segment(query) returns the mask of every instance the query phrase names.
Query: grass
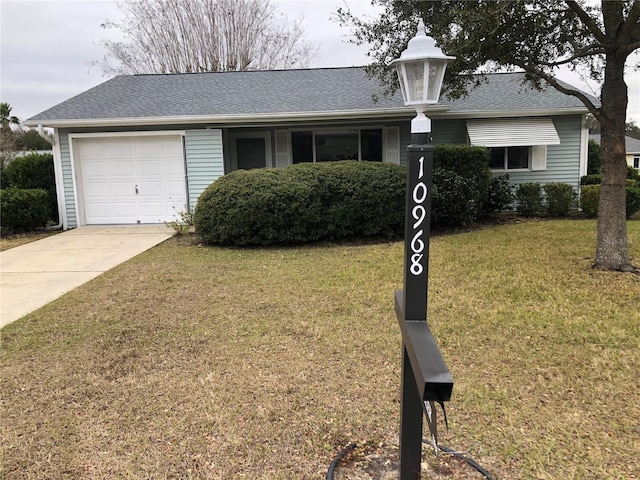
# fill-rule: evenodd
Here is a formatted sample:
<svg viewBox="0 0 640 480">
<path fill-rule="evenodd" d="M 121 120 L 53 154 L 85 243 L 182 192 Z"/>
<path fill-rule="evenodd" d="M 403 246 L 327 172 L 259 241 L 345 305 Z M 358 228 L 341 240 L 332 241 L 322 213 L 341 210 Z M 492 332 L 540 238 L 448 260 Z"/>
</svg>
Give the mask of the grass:
<svg viewBox="0 0 640 480">
<path fill-rule="evenodd" d="M 402 244 L 330 245 L 293 248 L 243 249 L 202 248 L 174 238 L 103 275 L 2 330 L 1 367 L 3 479 L 113 478 L 322 479 L 334 455 L 350 442 L 397 445 L 401 344 L 393 306 L 393 292 L 402 286 Z M 450 432 L 443 434 L 442 444 L 465 451 L 500 479 L 627 479 L 640 477 L 640 308 L 640 278 L 635 275 L 595 271 L 589 268 L 595 242 L 595 221 L 564 220 L 521 223 L 431 239 L 429 320 L 456 382 L 448 411 Z M 636 264 L 640 263 L 640 222 L 628 222 L 630 250 Z"/>
</svg>

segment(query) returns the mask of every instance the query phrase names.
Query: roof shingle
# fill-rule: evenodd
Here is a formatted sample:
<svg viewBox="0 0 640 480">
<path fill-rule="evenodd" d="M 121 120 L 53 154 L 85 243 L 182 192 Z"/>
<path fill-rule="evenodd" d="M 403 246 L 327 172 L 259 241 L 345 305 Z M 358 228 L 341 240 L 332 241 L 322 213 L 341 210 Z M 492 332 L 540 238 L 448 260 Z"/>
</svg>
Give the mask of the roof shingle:
<svg viewBox="0 0 640 480">
<path fill-rule="evenodd" d="M 399 92 L 392 96 L 384 96 L 377 79 L 370 79 L 361 67 L 338 68 L 155 75 L 118 76 L 30 118 L 26 123 L 31 124 L 73 120 L 181 117 L 201 117 L 248 116 L 259 114 L 313 113 L 397 109 L 405 108 Z M 565 95 L 550 87 L 540 92 L 522 87 L 523 73 L 489 74 L 488 81 L 471 91 L 470 96 L 450 102 L 441 100 L 441 105 L 448 105 L 451 112 L 459 113 L 567 109 L 580 109 L 583 105 L 576 98 Z"/>
</svg>

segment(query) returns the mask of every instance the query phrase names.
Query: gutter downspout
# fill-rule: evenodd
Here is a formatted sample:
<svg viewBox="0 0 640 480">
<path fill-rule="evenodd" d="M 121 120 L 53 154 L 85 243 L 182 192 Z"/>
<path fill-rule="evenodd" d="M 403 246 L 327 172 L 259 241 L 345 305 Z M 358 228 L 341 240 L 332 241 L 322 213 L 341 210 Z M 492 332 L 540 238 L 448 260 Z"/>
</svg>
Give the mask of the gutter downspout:
<svg viewBox="0 0 640 480">
<path fill-rule="evenodd" d="M 54 170 L 56 182 L 56 194 L 58 210 L 58 224 L 51 226 L 45 227 L 45 230 L 60 230 L 63 226 L 61 204 L 61 192 L 59 186 L 58 178 L 60 178 L 59 173 L 61 174 L 61 169 L 57 168 L 59 163 L 55 160 L 60 158 L 59 144 L 57 141 L 57 135 L 54 134 L 53 140 L 46 135 L 42 124 L 38 124 L 37 129 L 38 134 L 49 143 L 53 146 L 52 150 L 54 159 Z"/>
</svg>

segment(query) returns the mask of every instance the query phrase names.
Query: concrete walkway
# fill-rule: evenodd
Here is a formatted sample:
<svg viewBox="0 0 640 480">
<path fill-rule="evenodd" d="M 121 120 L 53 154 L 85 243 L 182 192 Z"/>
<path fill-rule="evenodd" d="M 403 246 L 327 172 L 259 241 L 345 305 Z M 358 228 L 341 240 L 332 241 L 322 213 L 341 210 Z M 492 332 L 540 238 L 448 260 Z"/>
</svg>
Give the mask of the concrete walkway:
<svg viewBox="0 0 640 480">
<path fill-rule="evenodd" d="M 0 252 L 0 328 L 39 308 L 123 262 L 168 239 L 174 234 L 173 230 L 163 225 L 142 226 L 100 226 L 82 227 L 51 236 L 38 241 Z"/>
</svg>

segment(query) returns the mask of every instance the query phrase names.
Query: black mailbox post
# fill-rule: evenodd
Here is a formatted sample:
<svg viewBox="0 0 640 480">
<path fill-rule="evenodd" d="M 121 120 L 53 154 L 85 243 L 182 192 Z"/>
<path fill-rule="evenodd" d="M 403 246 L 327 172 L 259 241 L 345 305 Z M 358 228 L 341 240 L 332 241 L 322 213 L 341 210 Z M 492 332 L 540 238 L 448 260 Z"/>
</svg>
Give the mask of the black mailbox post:
<svg viewBox="0 0 640 480">
<path fill-rule="evenodd" d="M 435 404 L 450 400 L 453 387 L 453 380 L 427 322 L 428 267 L 433 161 L 433 146 L 427 143 L 429 134 L 414 134 L 412 140 L 425 143 L 409 145 L 408 151 L 405 238 L 404 290 L 395 292 L 395 309 L 402 333 L 403 347 L 400 428 L 400 466 L 399 479 L 404 480 L 420 479 L 423 429 L 423 412 L 426 417 L 434 447 L 437 447 L 437 424 Z"/>
</svg>

